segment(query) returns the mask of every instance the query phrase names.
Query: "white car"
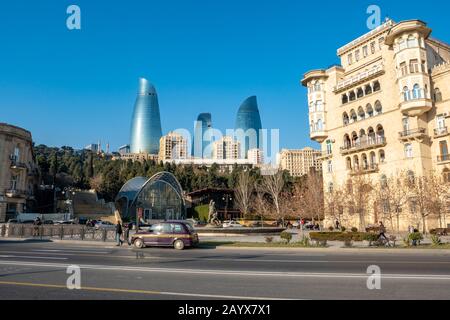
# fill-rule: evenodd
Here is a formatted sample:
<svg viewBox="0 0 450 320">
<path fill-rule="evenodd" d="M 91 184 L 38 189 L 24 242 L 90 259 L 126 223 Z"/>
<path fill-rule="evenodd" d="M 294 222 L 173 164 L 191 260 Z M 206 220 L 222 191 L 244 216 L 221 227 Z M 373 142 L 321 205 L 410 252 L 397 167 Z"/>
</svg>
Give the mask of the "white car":
<svg viewBox="0 0 450 320">
<path fill-rule="evenodd" d="M 244 227 L 243 225 L 235 221 L 224 221 L 222 225 L 223 228 L 237 228 Z"/>
<path fill-rule="evenodd" d="M 100 221 L 95 224 L 95 228 L 96 230 L 103 229 L 111 229 L 115 227 L 115 225 L 110 222 L 106 221 Z"/>
</svg>

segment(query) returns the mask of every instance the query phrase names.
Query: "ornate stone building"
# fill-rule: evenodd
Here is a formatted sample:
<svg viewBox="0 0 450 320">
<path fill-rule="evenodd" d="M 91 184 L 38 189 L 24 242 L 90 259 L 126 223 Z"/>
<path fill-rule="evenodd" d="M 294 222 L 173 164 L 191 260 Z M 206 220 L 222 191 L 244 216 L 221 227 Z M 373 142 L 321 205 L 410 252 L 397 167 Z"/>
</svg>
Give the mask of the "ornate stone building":
<svg viewBox="0 0 450 320">
<path fill-rule="evenodd" d="M 31 133 L 24 129 L 3 123 L 0 123 L 0 222 L 4 222 L 15 217 L 16 213 L 30 212 L 35 204 L 35 200 L 34 196 L 39 180 L 39 172 L 34 157 Z"/>
<path fill-rule="evenodd" d="M 432 171 L 440 175 L 450 182 L 450 156 L 448 152 L 449 132 L 447 125 L 450 121 L 450 45 L 431 37 L 432 30 L 421 20 L 410 20 L 396 23 L 388 19 L 384 24 L 340 48 L 337 53 L 341 61 L 341 65 L 306 73 L 301 81 L 302 85 L 308 88 L 308 95 L 310 134 L 311 139 L 321 143 L 323 167 L 324 187 L 326 191 L 332 191 L 334 187 L 344 185 L 353 176 L 362 175 L 376 182 L 405 172 L 410 176 L 423 176 Z M 367 223 L 376 223 L 378 216 L 374 210 L 367 213 Z M 415 222 L 406 219 L 400 223 L 402 229 Z M 429 220 L 429 228 L 438 226 L 439 222 Z M 358 226 L 359 222 L 354 220 L 353 225 Z M 327 223 L 331 223 L 329 216 Z"/>
</svg>

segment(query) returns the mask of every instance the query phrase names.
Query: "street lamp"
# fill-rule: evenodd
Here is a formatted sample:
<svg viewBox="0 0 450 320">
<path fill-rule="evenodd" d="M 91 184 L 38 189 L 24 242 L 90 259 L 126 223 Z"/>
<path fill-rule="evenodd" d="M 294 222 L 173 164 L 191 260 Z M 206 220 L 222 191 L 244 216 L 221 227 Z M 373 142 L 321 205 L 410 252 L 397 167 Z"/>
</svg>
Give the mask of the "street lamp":
<svg viewBox="0 0 450 320">
<path fill-rule="evenodd" d="M 223 196 L 222 200 L 225 201 L 226 205 L 225 206 L 225 217 L 228 218 L 228 209 L 229 201 L 232 201 L 233 200 L 231 196 L 228 194 L 227 194 Z"/>
</svg>

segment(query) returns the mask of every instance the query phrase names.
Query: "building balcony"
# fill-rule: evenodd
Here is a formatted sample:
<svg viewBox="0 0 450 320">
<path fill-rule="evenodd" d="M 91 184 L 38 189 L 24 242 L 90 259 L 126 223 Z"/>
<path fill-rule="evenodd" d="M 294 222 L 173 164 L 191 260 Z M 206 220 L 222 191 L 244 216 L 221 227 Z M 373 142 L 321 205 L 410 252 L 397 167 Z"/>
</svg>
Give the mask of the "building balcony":
<svg viewBox="0 0 450 320">
<path fill-rule="evenodd" d="M 399 132 L 399 139 L 402 141 L 407 141 L 411 140 L 424 139 L 422 138 L 426 137 L 426 129 L 424 128 L 416 128 L 418 129 L 405 130 L 401 132 Z"/>
<path fill-rule="evenodd" d="M 28 196 L 28 192 L 23 190 L 13 189 L 8 189 L 10 190 L 5 190 L 5 196 L 8 198 L 27 198 Z"/>
<path fill-rule="evenodd" d="M 369 164 L 371 165 L 367 165 L 360 168 L 356 168 L 351 170 L 350 175 L 354 176 L 357 175 L 361 175 L 375 173 L 379 172 L 379 168 L 378 164 Z"/>
<path fill-rule="evenodd" d="M 23 163 L 16 161 L 11 161 L 10 168 L 14 170 L 27 170 L 27 167 L 25 163 Z"/>
<path fill-rule="evenodd" d="M 438 155 L 437 158 L 437 162 L 440 163 L 449 163 L 450 161 L 450 154 L 446 154 L 442 155 Z"/>
<path fill-rule="evenodd" d="M 434 138 L 437 138 L 446 136 L 450 133 L 449 132 L 447 127 L 443 127 L 441 128 L 435 128 L 434 131 Z"/>
<path fill-rule="evenodd" d="M 328 133 L 324 131 L 315 131 L 310 133 L 310 138 L 315 141 L 319 143 L 321 143 L 327 139 L 328 137 Z"/>
<path fill-rule="evenodd" d="M 317 160 L 326 160 L 332 158 L 333 156 L 332 152 L 328 151 L 322 151 L 320 156 L 317 157 Z"/>
<path fill-rule="evenodd" d="M 379 76 L 384 74 L 385 73 L 385 69 L 383 64 L 382 64 L 374 66 L 372 69 L 362 72 L 350 78 L 341 81 L 337 83 L 337 85 L 333 88 L 333 92 L 338 93 L 342 92 L 353 87 L 364 83 Z"/>
<path fill-rule="evenodd" d="M 400 104 L 400 108 L 402 112 L 403 113 L 409 116 L 416 117 L 414 116 L 419 116 L 431 110 L 432 108 L 432 100 L 428 98 L 419 98 L 417 99 L 413 99 L 405 101 Z"/>
<path fill-rule="evenodd" d="M 379 136 L 381 137 L 367 137 L 367 138 L 360 141 L 354 142 L 341 148 L 341 154 L 345 155 L 348 154 L 362 151 L 367 150 L 378 148 L 386 146 L 387 142 L 385 137 Z"/>
</svg>

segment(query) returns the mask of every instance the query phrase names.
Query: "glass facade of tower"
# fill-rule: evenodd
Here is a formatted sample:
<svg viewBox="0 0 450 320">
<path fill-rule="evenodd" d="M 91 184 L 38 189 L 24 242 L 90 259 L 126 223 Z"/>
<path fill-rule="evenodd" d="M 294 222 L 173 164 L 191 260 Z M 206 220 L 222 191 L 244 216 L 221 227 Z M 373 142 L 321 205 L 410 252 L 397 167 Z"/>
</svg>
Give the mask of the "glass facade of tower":
<svg viewBox="0 0 450 320">
<path fill-rule="evenodd" d="M 142 77 L 139 81 L 139 90 L 134 109 L 131 126 L 131 140 L 130 149 L 131 153 L 142 153 L 158 154 L 159 150 L 159 143 L 162 133 L 158 100 L 157 94 L 154 86 Z"/>
<path fill-rule="evenodd" d="M 236 121 L 235 128 L 235 132 L 236 140 L 240 142 L 241 148 L 241 155 L 247 159 L 248 149 L 262 148 L 262 144 L 261 133 L 262 127 L 260 115 L 257 104 L 257 100 L 256 95 L 248 98 L 243 102 L 238 111 Z"/>
<path fill-rule="evenodd" d="M 201 113 L 198 117 L 194 127 L 194 138 L 192 142 L 192 155 L 196 158 L 203 158 L 207 159 L 211 158 L 212 154 L 212 149 L 207 147 L 211 145 L 213 136 L 212 127 L 212 117 L 210 113 Z"/>
</svg>

